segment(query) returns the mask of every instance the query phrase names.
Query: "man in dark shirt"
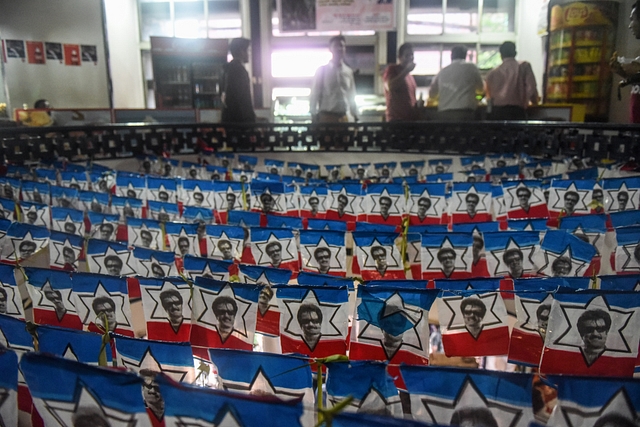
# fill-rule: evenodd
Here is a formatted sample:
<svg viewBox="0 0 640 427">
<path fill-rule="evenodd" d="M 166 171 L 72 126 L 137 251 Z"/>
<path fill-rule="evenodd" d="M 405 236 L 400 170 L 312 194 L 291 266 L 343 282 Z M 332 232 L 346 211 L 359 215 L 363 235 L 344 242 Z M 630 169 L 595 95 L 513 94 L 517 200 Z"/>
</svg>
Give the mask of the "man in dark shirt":
<svg viewBox="0 0 640 427">
<path fill-rule="evenodd" d="M 234 59 L 225 66 L 225 76 L 223 86 L 223 104 L 221 120 L 224 123 L 254 123 L 257 119 L 253 108 L 249 74 L 245 68 L 244 64 L 249 62 L 249 55 L 248 51 L 250 44 L 250 40 L 243 38 L 237 38 L 232 40 L 229 46 L 229 51 Z"/>
</svg>

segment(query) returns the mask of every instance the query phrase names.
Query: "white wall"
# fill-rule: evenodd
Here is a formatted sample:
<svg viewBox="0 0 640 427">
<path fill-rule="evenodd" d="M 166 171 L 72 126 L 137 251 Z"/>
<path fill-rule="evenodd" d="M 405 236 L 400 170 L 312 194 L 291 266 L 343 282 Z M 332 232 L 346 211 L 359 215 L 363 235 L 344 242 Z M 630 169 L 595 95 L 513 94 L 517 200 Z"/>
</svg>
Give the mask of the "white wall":
<svg viewBox="0 0 640 427">
<path fill-rule="evenodd" d="M 139 42 L 139 25 L 137 4 L 136 0 L 104 0 L 108 41 L 113 92 L 113 108 L 145 108 L 144 85 Z"/>
<path fill-rule="evenodd" d="M 517 48 L 517 59 L 520 61 L 527 61 L 531 64 L 536 80 L 539 94 L 542 99 L 543 93 L 543 77 L 545 65 L 545 58 L 544 54 L 545 46 L 541 37 L 537 35 L 538 27 L 538 19 L 543 2 L 543 0 L 519 0 L 517 4 L 516 28 L 517 34 L 516 44 Z"/>
<path fill-rule="evenodd" d="M 10 57 L 5 65 L 5 77 L 8 88 L 8 100 L 11 108 L 21 107 L 24 103 L 32 106 L 35 100 L 42 98 L 48 99 L 56 108 L 109 108 L 109 101 L 107 75 L 103 37 L 102 8 L 101 0 L 0 0 L 0 31 L 3 39 L 10 39 L 92 45 L 96 45 L 98 58 L 97 66 L 89 62 L 82 62 L 80 66 L 66 66 L 58 61 L 47 60 L 46 64 L 33 64 Z"/>
</svg>

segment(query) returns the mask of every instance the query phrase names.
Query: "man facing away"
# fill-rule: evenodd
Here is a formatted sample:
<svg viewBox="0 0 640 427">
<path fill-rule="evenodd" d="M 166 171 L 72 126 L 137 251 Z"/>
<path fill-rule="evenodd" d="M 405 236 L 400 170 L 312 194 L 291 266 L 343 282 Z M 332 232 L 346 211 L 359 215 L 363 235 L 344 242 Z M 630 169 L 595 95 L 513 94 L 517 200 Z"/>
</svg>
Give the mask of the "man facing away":
<svg viewBox="0 0 640 427">
<path fill-rule="evenodd" d="M 530 64 L 526 62 L 518 63 L 515 58 L 517 53 L 515 44 L 511 42 L 504 42 L 500 47 L 500 52 L 503 63 L 488 73 L 486 77 L 486 97 L 491 100 L 492 108 L 489 118 L 493 120 L 527 120 L 526 110 L 530 103 L 534 105 L 538 104 L 539 100 L 535 77 Z"/>
<path fill-rule="evenodd" d="M 234 59 L 226 65 L 225 70 L 224 85 L 223 89 L 224 93 L 224 104 L 222 110 L 221 121 L 224 123 L 255 123 L 256 117 L 252 102 L 251 91 L 251 84 L 248 72 L 245 68 L 244 64 L 249 62 L 249 54 L 250 40 L 243 38 L 236 38 L 231 41 L 229 45 L 229 51 Z"/>
<path fill-rule="evenodd" d="M 476 92 L 483 92 L 484 84 L 479 71 L 475 64 L 466 62 L 467 48 L 461 45 L 452 47 L 451 56 L 451 64 L 441 70 L 432 82 L 429 91 L 429 97 L 433 99 L 438 98 L 438 110 L 437 119 L 443 121 L 470 121 L 475 120 L 475 114 L 478 103 L 476 99 Z"/>
<path fill-rule="evenodd" d="M 416 83 L 414 77 L 410 74 L 415 68 L 413 45 L 406 43 L 400 46 L 398 53 L 398 63 L 388 66 L 385 71 L 383 76 L 386 101 L 387 106 L 386 111 L 386 119 L 388 122 L 395 121 L 409 121 L 417 119 L 416 100 Z"/>
<path fill-rule="evenodd" d="M 310 110 L 313 120 L 318 123 L 326 123 L 349 122 L 349 113 L 354 120 L 358 121 L 358 111 L 355 100 L 356 89 L 353 71 L 344 61 L 346 53 L 346 39 L 342 36 L 335 36 L 330 39 L 329 43 L 332 59 L 327 65 L 320 67 L 316 73 L 312 84 L 310 98 Z"/>
</svg>

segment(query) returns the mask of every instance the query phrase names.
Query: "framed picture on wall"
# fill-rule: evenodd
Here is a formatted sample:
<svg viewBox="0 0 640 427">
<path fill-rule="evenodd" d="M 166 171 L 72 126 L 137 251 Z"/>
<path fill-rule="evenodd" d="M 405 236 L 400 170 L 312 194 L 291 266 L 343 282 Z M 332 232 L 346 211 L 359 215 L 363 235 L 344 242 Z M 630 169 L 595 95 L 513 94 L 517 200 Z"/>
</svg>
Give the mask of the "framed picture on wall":
<svg viewBox="0 0 640 427">
<path fill-rule="evenodd" d="M 80 53 L 80 46 L 76 44 L 64 44 L 64 57 L 65 65 L 72 66 L 81 66 Z"/>
<path fill-rule="evenodd" d="M 51 60 L 57 60 L 61 62 L 63 61 L 63 52 L 61 43 L 45 42 L 46 59 Z"/>
<path fill-rule="evenodd" d="M 23 61 L 25 58 L 25 46 L 23 40 L 5 40 L 7 58 L 21 58 Z"/>
<path fill-rule="evenodd" d="M 95 65 L 98 61 L 97 56 L 97 50 L 96 45 L 81 45 L 81 57 L 83 62 L 94 62 Z"/>
<path fill-rule="evenodd" d="M 45 64 L 44 46 L 43 42 L 37 41 L 27 41 L 26 43 L 27 51 L 28 63 L 33 64 Z"/>
</svg>

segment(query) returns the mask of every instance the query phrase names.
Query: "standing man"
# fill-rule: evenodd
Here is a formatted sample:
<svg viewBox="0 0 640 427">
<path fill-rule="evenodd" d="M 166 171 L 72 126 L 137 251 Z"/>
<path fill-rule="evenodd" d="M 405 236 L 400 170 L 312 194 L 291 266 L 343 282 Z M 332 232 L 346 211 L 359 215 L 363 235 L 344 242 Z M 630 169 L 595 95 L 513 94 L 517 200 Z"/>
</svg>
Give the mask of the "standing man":
<svg viewBox="0 0 640 427">
<path fill-rule="evenodd" d="M 610 61 L 610 66 L 612 71 L 624 78 L 628 79 L 636 74 L 640 73 L 640 56 L 629 63 L 620 63 L 618 60 L 618 53 L 614 52 Z M 640 84 L 637 83 L 632 86 L 630 102 L 630 123 L 640 123 Z M 640 40 L 640 1 L 636 1 L 633 5 L 631 10 L 629 28 L 636 40 Z"/>
<path fill-rule="evenodd" d="M 256 117 L 252 102 L 251 89 L 251 84 L 249 75 L 244 65 L 249 62 L 249 54 L 250 40 L 243 38 L 236 38 L 231 41 L 229 45 L 229 51 L 234 59 L 226 65 L 225 69 L 223 87 L 223 106 L 221 116 L 221 123 L 255 123 Z"/>
<path fill-rule="evenodd" d="M 346 40 L 342 35 L 332 37 L 329 42 L 332 59 L 328 64 L 319 68 L 312 83 L 310 99 L 310 110 L 314 123 L 333 123 L 350 121 L 349 114 L 354 121 L 358 120 L 358 111 L 355 99 L 356 89 L 353 71 L 344 61 L 346 53 Z"/>
<path fill-rule="evenodd" d="M 438 110 L 437 119 L 443 121 L 470 121 L 475 120 L 475 115 L 478 102 L 476 98 L 476 92 L 483 92 L 484 86 L 481 75 L 475 64 L 466 62 L 467 48 L 461 45 L 452 47 L 451 56 L 451 64 L 440 71 L 433 80 L 429 90 L 429 98 L 438 98 Z"/>
<path fill-rule="evenodd" d="M 515 58 L 516 54 L 516 45 L 512 42 L 504 42 L 499 49 L 503 63 L 486 75 L 486 97 L 491 100 L 492 110 L 489 119 L 494 120 L 527 120 L 526 110 L 530 103 L 534 105 L 538 104 L 539 98 L 535 78 L 530 63 L 526 62 L 518 63 Z"/>
<path fill-rule="evenodd" d="M 410 74 L 415 68 L 413 45 L 406 43 L 400 46 L 398 53 L 398 64 L 389 65 L 386 69 L 383 76 L 386 102 L 386 118 L 387 122 L 396 121 L 408 121 L 417 120 L 418 116 L 416 108 L 416 83 L 414 77 Z"/>
</svg>

